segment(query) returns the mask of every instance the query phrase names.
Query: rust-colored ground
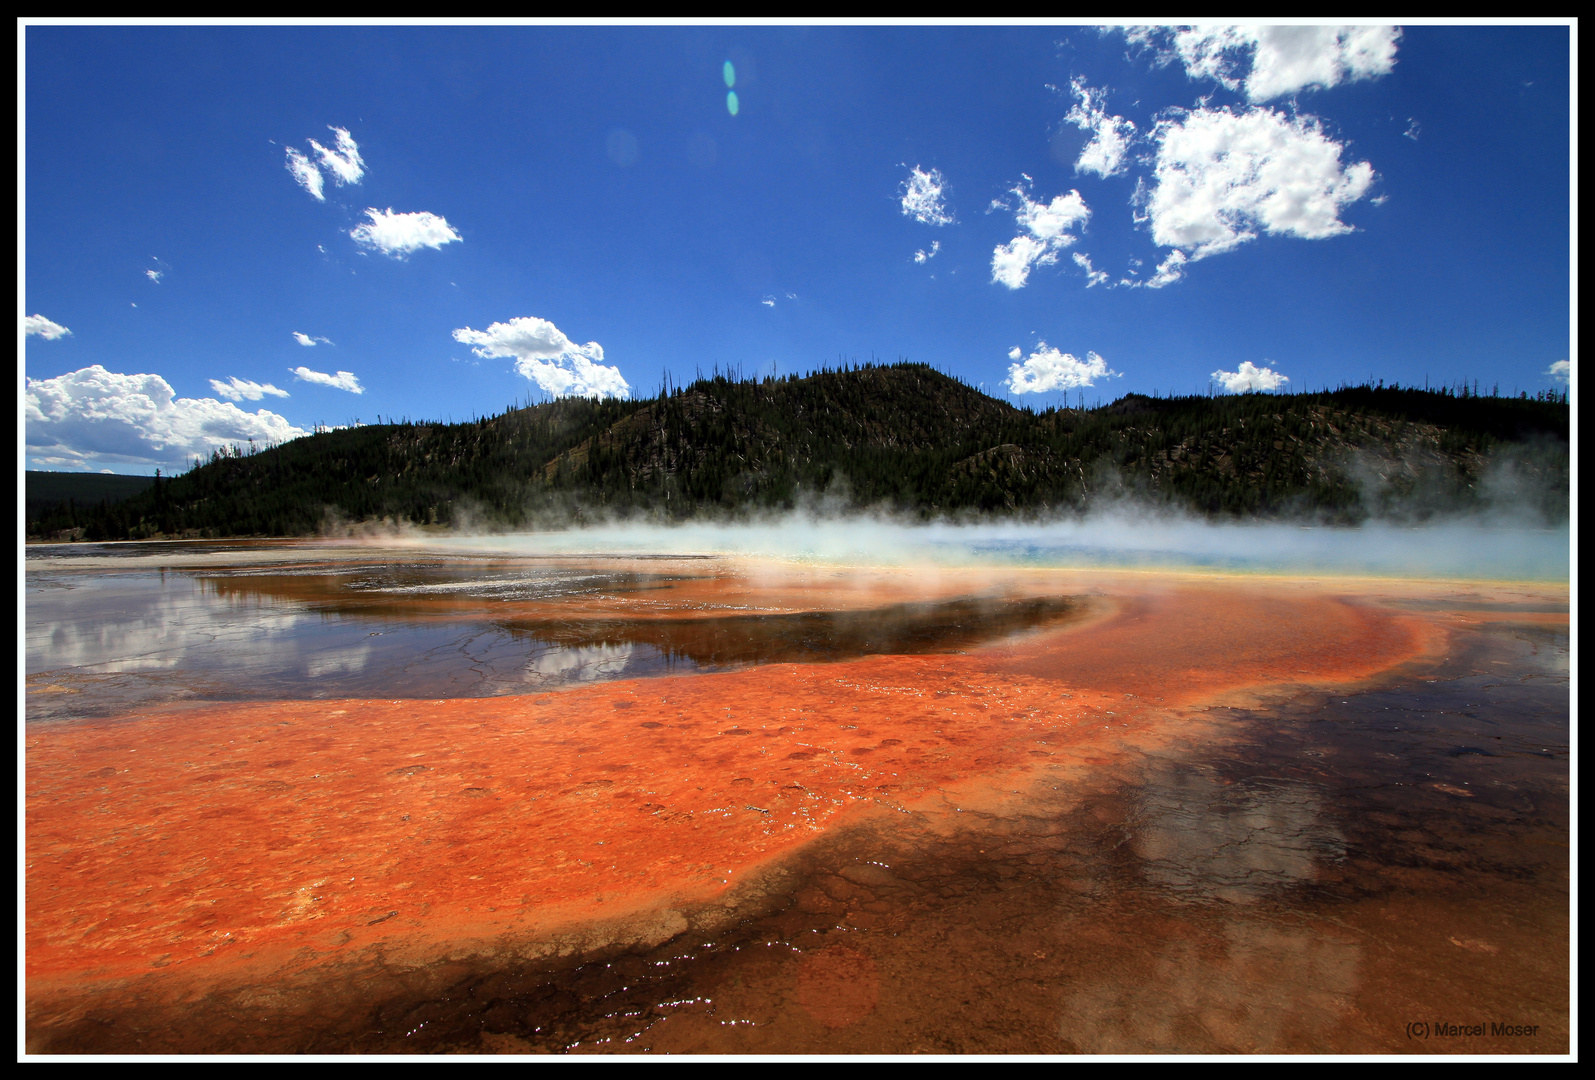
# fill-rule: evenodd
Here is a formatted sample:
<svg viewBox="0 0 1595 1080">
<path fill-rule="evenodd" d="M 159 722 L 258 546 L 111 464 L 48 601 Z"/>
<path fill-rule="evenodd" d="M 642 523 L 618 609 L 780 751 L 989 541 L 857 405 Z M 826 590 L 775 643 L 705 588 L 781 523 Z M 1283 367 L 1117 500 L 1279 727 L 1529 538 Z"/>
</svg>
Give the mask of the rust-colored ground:
<svg viewBox="0 0 1595 1080">
<path fill-rule="evenodd" d="M 529 955 L 555 950 L 570 927 L 628 920 L 637 940 L 661 941 L 686 926 L 678 910 L 724 896 L 756 870 L 858 812 L 978 801 L 981 786 L 1019 784 L 1028 772 L 1106 763 L 1126 735 L 1154 741 L 1183 705 L 1298 683 L 1349 684 L 1444 648 L 1446 612 L 1401 611 L 1310 583 L 1061 574 L 1059 591 L 1093 595 L 1091 619 L 964 655 L 886 656 L 825 665 L 775 665 L 728 673 L 604 683 L 528 697 L 434 701 L 340 700 L 178 708 L 119 721 L 29 726 L 26 743 L 28 1009 L 38 1019 L 104 988 L 181 998 L 271 974 L 286 981 L 373 955 L 406 967 L 518 944 Z M 834 973 L 822 964 L 808 974 L 817 1004 Z"/>
</svg>

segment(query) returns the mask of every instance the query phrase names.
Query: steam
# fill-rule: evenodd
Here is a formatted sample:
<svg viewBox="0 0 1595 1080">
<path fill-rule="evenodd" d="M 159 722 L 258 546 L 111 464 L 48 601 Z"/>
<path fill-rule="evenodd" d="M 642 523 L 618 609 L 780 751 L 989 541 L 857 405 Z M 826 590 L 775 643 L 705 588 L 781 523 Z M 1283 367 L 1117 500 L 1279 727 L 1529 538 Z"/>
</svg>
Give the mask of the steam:
<svg viewBox="0 0 1595 1080">
<path fill-rule="evenodd" d="M 1285 523 L 1219 524 L 1127 505 L 1087 516 L 1040 521 L 913 524 L 881 515 L 844 515 L 802 511 L 741 523 L 700 521 L 677 524 L 613 521 L 583 527 L 520 533 L 459 533 L 410 539 L 456 551 L 495 551 L 521 555 L 722 555 L 834 564 L 957 566 L 961 565 L 1188 570 L 1220 572 L 1512 580 L 1568 580 L 1570 569 L 1570 534 L 1567 525 L 1534 529 L 1499 516 L 1448 520 L 1412 527 L 1382 521 L 1355 528 L 1319 527 Z"/>
</svg>

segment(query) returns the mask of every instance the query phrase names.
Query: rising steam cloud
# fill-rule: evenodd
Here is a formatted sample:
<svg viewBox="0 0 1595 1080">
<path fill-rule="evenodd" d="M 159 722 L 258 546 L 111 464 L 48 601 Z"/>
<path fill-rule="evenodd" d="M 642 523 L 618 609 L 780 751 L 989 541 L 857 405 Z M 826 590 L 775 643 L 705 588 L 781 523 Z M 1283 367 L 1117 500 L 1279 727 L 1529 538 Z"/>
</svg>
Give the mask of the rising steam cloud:
<svg viewBox="0 0 1595 1080">
<path fill-rule="evenodd" d="M 1082 568 L 1152 568 L 1241 572 L 1528 580 L 1568 580 L 1571 550 L 1568 527 L 1534 528 L 1513 523 L 1512 514 L 1445 521 L 1418 528 L 1376 522 L 1357 528 L 1307 527 L 1291 523 L 1217 524 L 1126 504 L 1094 515 L 1048 521 L 914 524 L 879 515 L 839 515 L 800 511 L 744 523 L 692 522 L 674 525 L 614 521 L 585 528 L 530 533 L 459 535 L 440 542 L 449 548 L 535 554 L 713 554 L 811 562 L 877 565 L 992 565 Z"/>
</svg>

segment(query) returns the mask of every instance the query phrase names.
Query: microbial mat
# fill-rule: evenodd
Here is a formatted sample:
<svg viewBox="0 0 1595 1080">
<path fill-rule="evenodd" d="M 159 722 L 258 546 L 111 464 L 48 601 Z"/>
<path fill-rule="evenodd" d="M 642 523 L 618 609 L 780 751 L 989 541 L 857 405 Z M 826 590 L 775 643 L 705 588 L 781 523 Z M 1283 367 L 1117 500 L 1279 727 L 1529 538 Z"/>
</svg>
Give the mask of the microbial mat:
<svg viewBox="0 0 1595 1080">
<path fill-rule="evenodd" d="M 990 565 L 850 566 L 714 556 L 565 555 L 371 543 L 222 542 L 29 548 L 26 580 L 26 1047 L 42 1053 L 1567 1053 L 1569 1048 L 1569 592 L 1567 584 Z"/>
</svg>

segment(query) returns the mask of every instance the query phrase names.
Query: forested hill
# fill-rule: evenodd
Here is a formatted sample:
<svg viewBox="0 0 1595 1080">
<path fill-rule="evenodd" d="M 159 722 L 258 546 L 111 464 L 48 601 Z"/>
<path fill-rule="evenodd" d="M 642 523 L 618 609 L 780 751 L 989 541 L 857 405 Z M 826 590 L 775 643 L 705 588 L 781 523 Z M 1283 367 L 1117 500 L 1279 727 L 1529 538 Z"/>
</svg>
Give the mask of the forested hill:
<svg viewBox="0 0 1595 1080">
<path fill-rule="evenodd" d="M 100 502 L 117 503 L 150 487 L 153 477 L 115 474 L 27 470 L 24 479 L 25 509 L 29 521 L 38 518 L 51 504 L 93 506 Z"/>
<path fill-rule="evenodd" d="M 340 523 L 386 519 L 421 524 L 540 528 L 626 514 L 670 520 L 816 505 L 884 510 L 921 518 L 1072 512 L 1130 497 L 1217 518 L 1296 517 L 1349 524 L 1374 515 L 1403 519 L 1521 504 L 1552 522 L 1567 519 L 1569 482 L 1569 409 L 1564 396 L 1529 399 L 1380 386 L 1314 393 L 1155 398 L 1131 394 L 1099 409 L 1015 409 L 925 365 L 897 364 L 737 382 L 721 375 L 641 401 L 565 399 L 460 424 L 398 423 L 327 431 L 254 453 L 232 450 L 118 504 L 56 505 L 29 516 L 28 535 L 98 539 L 162 536 L 303 535 Z"/>
</svg>

